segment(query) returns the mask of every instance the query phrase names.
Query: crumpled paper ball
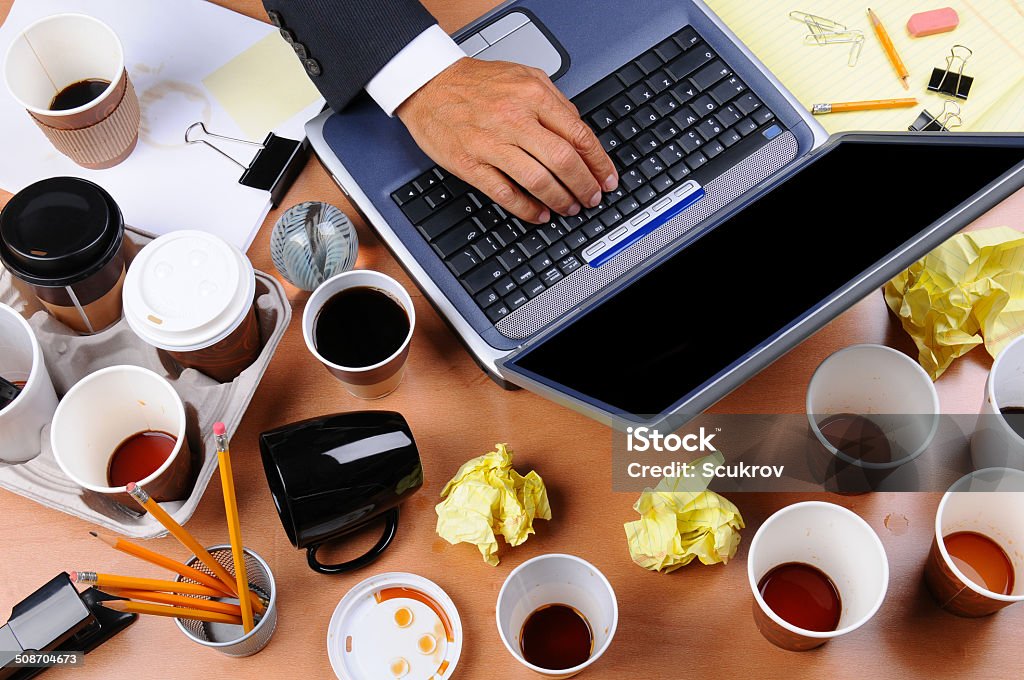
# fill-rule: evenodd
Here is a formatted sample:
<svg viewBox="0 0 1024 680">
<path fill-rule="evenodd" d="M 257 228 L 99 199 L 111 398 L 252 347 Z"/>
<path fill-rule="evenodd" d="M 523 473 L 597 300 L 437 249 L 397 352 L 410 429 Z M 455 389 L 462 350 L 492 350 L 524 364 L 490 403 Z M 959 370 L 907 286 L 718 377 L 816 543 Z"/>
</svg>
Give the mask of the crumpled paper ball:
<svg viewBox="0 0 1024 680">
<path fill-rule="evenodd" d="M 502 535 L 510 546 L 519 546 L 534 532 L 533 520 L 537 518 L 551 520 L 551 512 L 543 479 L 533 470 L 524 477 L 512 468 L 512 452 L 506 444 L 498 443 L 494 451 L 467 461 L 441 491 L 442 502 L 435 507 L 438 517 L 436 528 L 437 534 L 452 544 L 469 543 L 477 546 L 485 561 L 492 566 L 499 564 L 497 535 Z"/>
<path fill-rule="evenodd" d="M 646 569 L 668 573 L 688 564 L 695 558 L 705 565 L 728 562 L 736 553 L 740 540 L 739 530 L 746 526 L 736 505 L 715 492 L 706 490 L 707 481 L 669 477 L 664 477 L 655 489 L 646 489 L 633 507 L 642 517 L 624 525 L 630 554 L 636 564 Z M 693 464 L 700 470 L 701 460 Z"/>
</svg>

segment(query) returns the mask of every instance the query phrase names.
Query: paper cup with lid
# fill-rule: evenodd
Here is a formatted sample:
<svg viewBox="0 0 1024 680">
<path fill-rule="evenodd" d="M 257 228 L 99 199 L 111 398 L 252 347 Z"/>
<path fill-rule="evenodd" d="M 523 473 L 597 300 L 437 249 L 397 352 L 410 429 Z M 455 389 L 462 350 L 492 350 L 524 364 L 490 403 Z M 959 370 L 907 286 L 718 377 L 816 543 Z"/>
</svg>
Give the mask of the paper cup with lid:
<svg viewBox="0 0 1024 680">
<path fill-rule="evenodd" d="M 122 251 L 124 228 L 121 212 L 111 196 L 97 184 L 75 177 L 55 177 L 36 182 L 15 194 L 0 214 L 0 262 L 18 279 L 26 283 L 53 317 L 79 333 L 88 334 L 99 332 L 119 321 L 122 310 L 122 286 L 125 276 L 125 260 Z"/>
<path fill-rule="evenodd" d="M 132 262 L 125 281 L 124 298 L 124 316 L 129 326 L 143 341 L 166 352 L 182 367 L 195 369 L 220 382 L 230 382 L 257 359 L 261 350 L 260 332 L 254 306 L 255 273 L 247 257 L 234 247 L 215 235 L 195 230 L 183 230 L 158 237 L 143 248 Z"/>
<path fill-rule="evenodd" d="M 410 573 L 390 572 L 370 577 L 354 587 L 341 599 L 330 620 L 327 637 L 329 660 L 336 676 L 343 680 L 446 680 L 453 675 L 461 654 L 463 637 L 462 623 L 454 603 L 441 587 L 426 578 Z"/>
</svg>

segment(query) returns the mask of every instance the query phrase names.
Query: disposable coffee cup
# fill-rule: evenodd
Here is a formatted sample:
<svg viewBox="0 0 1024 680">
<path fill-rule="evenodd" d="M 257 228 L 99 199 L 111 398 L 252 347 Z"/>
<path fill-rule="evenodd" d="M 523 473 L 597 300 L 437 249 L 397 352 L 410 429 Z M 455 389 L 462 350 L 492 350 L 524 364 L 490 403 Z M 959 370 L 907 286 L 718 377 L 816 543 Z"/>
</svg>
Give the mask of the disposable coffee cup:
<svg viewBox="0 0 1024 680">
<path fill-rule="evenodd" d="M 123 253 L 124 225 L 120 209 L 108 193 L 93 182 L 71 177 L 57 177 L 36 182 L 14 195 L 0 214 L 0 261 L 14 276 L 27 284 L 49 313 L 62 323 L 82 334 L 98 333 L 121 319 L 122 291 L 125 274 L 125 261 Z"/>
<path fill-rule="evenodd" d="M 151 346 L 165 351 L 182 367 L 195 369 L 220 382 L 230 382 L 259 357 L 262 348 L 258 321 L 255 310 L 255 272 L 248 258 L 221 238 L 201 231 L 185 230 L 161 236 L 147 244 L 135 257 L 126 276 L 124 295 L 124 315 L 128 324 L 138 337 Z"/>
<path fill-rule="evenodd" d="M 751 542 L 747 562 L 748 579 L 754 599 L 753 613 L 756 625 L 764 637 L 777 646 L 790 651 L 805 651 L 820 646 L 832 639 L 852 632 L 866 623 L 879 609 L 887 592 L 889 569 L 886 553 L 878 536 L 864 520 L 849 510 L 834 504 L 814 501 L 793 504 L 778 511 L 765 520 Z M 766 574 L 774 568 L 789 563 L 801 563 L 815 567 L 831 579 L 839 595 L 841 610 L 837 629 L 830 631 L 812 631 L 792 624 L 771 609 L 762 596 L 759 585 Z"/>
<path fill-rule="evenodd" d="M 41 452 L 41 432 L 52 418 L 58 402 L 38 341 L 26 320 L 11 307 L 0 303 L 0 376 L 22 388 L 15 399 L 0 409 L 0 463 L 20 463 L 33 459 Z"/>
<path fill-rule="evenodd" d="M 605 576 L 593 565 L 575 556 L 564 554 L 547 554 L 526 561 L 512 571 L 499 591 L 496 608 L 497 627 L 502 641 L 509 653 L 525 667 L 546 678 L 568 678 L 580 673 L 594 664 L 606 652 L 614 637 L 618 621 L 618 607 L 615 592 Z M 564 669 L 550 669 L 535 665 L 526 659 L 520 642 L 524 626 L 531 614 L 544 607 L 557 604 L 571 607 L 587 621 L 592 635 L 592 650 L 587 660 L 573 667 Z"/>
<path fill-rule="evenodd" d="M 1024 409 L 1024 335 L 1014 340 L 1001 351 L 994 361 L 985 385 L 984 398 L 978 423 L 971 439 L 971 452 L 974 468 L 1007 467 L 1024 470 L 1024 438 L 1000 412 L 1007 408 Z M 1008 416 L 1020 424 L 1024 424 L 1024 410 Z"/>
<path fill-rule="evenodd" d="M 137 507 L 123 486 L 110 486 L 108 474 L 113 454 L 124 441 L 143 432 L 161 432 L 175 437 L 174 447 L 161 466 L 137 482 L 159 502 L 185 499 L 190 492 L 192 465 L 186 434 L 186 420 L 183 402 L 171 384 L 164 378 L 145 368 L 127 365 L 119 365 L 102 369 L 88 375 L 73 386 L 60 402 L 53 417 L 50 440 L 54 456 L 62 471 L 76 484 L 86 490 L 105 495 L 126 506 Z"/>
<path fill-rule="evenodd" d="M 30 25 L 14 38 L 7 51 L 4 66 L 4 75 L 9 92 L 25 109 L 56 149 L 81 166 L 92 169 L 102 169 L 114 166 L 129 156 L 137 143 L 140 120 L 139 102 L 126 70 L 123 47 L 115 32 L 103 22 L 88 15 L 69 13 L 43 18 Z M 75 107 L 54 109 L 59 94 Z M 75 90 L 82 96 L 68 98 Z"/>
<path fill-rule="evenodd" d="M 326 367 L 329 372 L 341 381 L 351 395 L 364 399 L 375 399 L 383 397 L 397 389 L 403 377 L 415 326 L 415 309 L 410 296 L 403 286 L 390 276 L 370 270 L 355 270 L 339 274 L 322 283 L 311 295 L 304 310 L 302 322 L 303 337 L 310 352 Z M 337 295 L 354 288 L 366 288 L 381 292 L 404 310 L 408 323 L 408 331 L 390 354 L 381 360 L 368 365 L 344 365 L 331 360 L 317 346 L 317 325 L 324 307 Z M 365 333 L 377 323 L 378 319 L 362 317 L 353 317 L 344 321 L 340 332 L 355 334 Z"/>
<path fill-rule="evenodd" d="M 954 483 L 941 500 L 936 514 L 934 539 L 925 567 L 925 582 L 932 596 L 942 609 L 961 617 L 982 617 L 1024 600 L 1024 472 L 1007 468 L 990 468 L 973 472 Z M 947 537 L 957 532 L 972 532 L 983 536 L 996 544 L 1003 552 L 1013 573 L 1013 587 L 1009 594 L 990 590 L 983 584 L 969 578 L 952 557 L 947 547 Z"/>
<path fill-rule="evenodd" d="M 841 486 L 840 490 L 865 491 L 872 488 L 890 473 L 914 460 L 928 448 L 938 429 L 940 407 L 937 393 L 929 376 L 913 359 L 894 349 L 878 344 L 858 344 L 839 350 L 824 360 L 816 370 L 809 383 L 806 398 L 806 410 L 810 431 L 826 451 L 833 457 L 836 480 Z M 865 419 L 875 426 L 884 438 L 889 454 L 882 459 L 856 457 L 850 449 L 840 450 L 822 431 L 829 420 L 845 414 Z"/>
</svg>

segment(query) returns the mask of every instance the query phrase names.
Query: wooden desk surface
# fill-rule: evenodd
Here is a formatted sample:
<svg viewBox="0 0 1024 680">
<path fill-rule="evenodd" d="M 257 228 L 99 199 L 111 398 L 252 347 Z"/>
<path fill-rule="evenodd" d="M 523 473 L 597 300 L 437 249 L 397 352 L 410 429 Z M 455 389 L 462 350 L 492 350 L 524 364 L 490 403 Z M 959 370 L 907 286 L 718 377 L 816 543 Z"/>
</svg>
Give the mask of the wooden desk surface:
<svg viewBox="0 0 1024 680">
<path fill-rule="evenodd" d="M 289 329 L 233 441 L 233 463 L 246 543 L 270 562 L 279 587 L 280 625 L 270 645 L 257 656 L 237 661 L 192 645 L 166 620 L 143 619 L 87 657 L 84 669 L 51 672 L 53 678 L 169 677 L 241 678 L 246 677 L 333 678 L 324 645 L 328 621 L 340 597 L 361 579 L 384 571 L 413 571 L 445 587 L 460 610 L 466 635 L 456 679 L 536 678 L 513 660 L 500 643 L 494 620 L 495 597 L 509 571 L 524 560 L 546 552 L 570 552 L 591 561 L 607 575 L 616 590 L 620 608 L 619 632 L 605 657 L 580 677 L 649 679 L 759 677 L 820 678 L 1019 677 L 1024 658 L 1019 634 L 1024 622 L 1024 605 L 982 620 L 959 619 L 938 610 L 921 586 L 921 568 L 930 542 L 938 494 L 873 494 L 850 498 L 824 494 L 738 494 L 732 497 L 748 522 L 737 558 L 727 566 L 690 566 L 670 575 L 649 573 L 631 563 L 621 524 L 637 517 L 631 507 L 637 495 L 611 492 L 610 430 L 525 391 L 504 392 L 481 373 L 431 307 L 364 223 L 357 218 L 361 250 L 357 267 L 381 270 L 403 281 L 416 301 L 418 324 L 404 385 L 384 400 L 368 404 L 352 398 L 308 353 L 301 338 L 300 317 L 306 294 L 289 287 L 294 313 Z M 397 409 L 411 422 L 423 457 L 426 480 L 423 490 L 405 505 L 397 541 L 381 560 L 356 574 L 332 577 L 314 574 L 284 536 L 264 479 L 257 447 L 257 434 L 285 423 L 318 415 L 367 408 Z M 888 599 L 872 621 L 852 634 L 805 654 L 783 652 L 764 640 L 754 626 L 744 560 L 750 540 L 764 518 L 785 505 L 812 497 L 839 503 L 859 513 L 881 536 L 891 563 Z M 473 546 L 450 546 L 434 534 L 434 506 L 441 488 L 463 461 L 492 448 L 499 440 L 511 443 L 520 470 L 538 469 L 549 488 L 555 520 L 537 523 L 538 534 L 517 550 L 503 549 L 499 568 L 486 566 Z M 0 495 L 0 621 L 12 605 L 60 571 L 83 568 L 161 577 L 160 573 L 89 538 L 90 524 L 3 491 Z M 888 314 L 877 291 L 717 405 L 717 412 L 801 413 L 807 380 L 821 360 L 840 347 L 859 342 L 884 342 L 908 352 L 911 345 Z M 979 348 L 958 361 L 937 383 L 944 413 L 977 413 L 991 359 Z M 283 203 L 286 207 L 304 200 L 328 200 L 354 216 L 355 211 L 317 163 L 311 162 Z M 219 480 L 216 476 L 188 528 L 207 544 L 227 540 Z M 435 0 L 425 2 L 449 31 L 494 5 L 493 0 Z M 1024 191 L 981 218 L 973 227 L 1008 225 L 1024 230 Z M 280 211 L 272 212 L 249 253 L 257 269 L 274 273 L 268 251 L 269 231 Z M 326 557 L 354 556 L 377 537 L 363 534 Z M 259 0 L 217 0 L 252 16 L 264 17 Z M 152 548 L 184 558 L 186 552 L 170 538 L 151 541 Z M 905 515 L 910 525 L 900 536 L 885 527 L 888 514 Z M 0 17 L 6 17 L 11 0 L 0 0 Z"/>
</svg>

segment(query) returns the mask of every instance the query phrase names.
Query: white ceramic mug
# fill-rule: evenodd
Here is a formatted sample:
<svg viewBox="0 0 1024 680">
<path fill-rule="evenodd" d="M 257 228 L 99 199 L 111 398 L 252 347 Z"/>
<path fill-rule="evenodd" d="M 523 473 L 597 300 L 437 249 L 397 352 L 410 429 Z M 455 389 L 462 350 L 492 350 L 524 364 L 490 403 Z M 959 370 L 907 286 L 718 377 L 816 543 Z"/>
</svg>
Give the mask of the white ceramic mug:
<svg viewBox="0 0 1024 680">
<path fill-rule="evenodd" d="M 1024 407 L 1024 336 L 1020 336 L 1006 346 L 994 361 L 985 386 L 984 399 L 978 424 L 971 438 L 971 454 L 975 469 L 1006 467 L 1024 470 L 1024 439 L 1012 429 L 1000 412 L 1005 407 Z M 1012 417 L 1024 419 L 1024 415 Z"/>
<path fill-rule="evenodd" d="M 943 497 L 936 512 L 934 541 L 925 567 L 925 582 L 936 601 L 944 609 L 959 616 L 976 617 L 988 615 L 1014 603 L 1024 601 L 1024 531 L 1024 472 L 1007 468 L 990 468 L 973 472 L 954 483 Z M 999 545 L 1009 559 L 1015 572 L 1014 587 L 1009 595 L 991 591 L 968 578 L 952 560 L 946 547 L 944 537 L 962 531 L 979 533 Z"/>
<path fill-rule="evenodd" d="M 832 354 L 819 365 L 809 383 L 806 399 L 806 411 L 811 431 L 825 449 L 847 464 L 871 470 L 894 469 L 913 460 L 927 449 L 938 428 L 940 407 L 937 393 L 930 378 L 917 362 L 899 351 L 878 344 L 860 344 L 844 348 Z M 853 414 L 872 420 L 887 436 L 893 456 L 890 462 L 861 461 L 837 449 L 822 434 L 820 426 L 829 416 L 844 413 Z"/>
<path fill-rule="evenodd" d="M 773 644 L 790 651 L 803 651 L 817 647 L 834 638 L 850 633 L 866 623 L 880 607 L 887 592 L 889 569 L 886 553 L 878 536 L 864 520 L 846 508 L 826 502 L 812 501 L 797 503 L 783 508 L 766 519 L 756 533 L 751 543 L 747 560 L 748 579 L 755 600 L 754 617 L 760 632 Z M 762 578 L 775 567 L 792 562 L 808 564 L 822 571 L 832 580 L 840 596 L 842 608 L 837 630 L 823 632 L 804 629 L 790 623 L 771 610 L 761 595 L 759 585 Z"/>
<path fill-rule="evenodd" d="M 162 465 L 138 483 L 158 501 L 180 500 L 188 495 L 191 478 L 191 457 L 186 436 L 186 419 L 183 401 L 168 381 L 150 370 L 138 366 L 120 365 L 102 369 L 88 375 L 73 386 L 62 399 L 54 415 L 51 430 L 51 446 L 58 465 L 72 481 L 87 490 L 112 496 L 115 500 L 131 507 L 135 506 L 124 486 L 109 486 L 108 469 L 113 452 L 129 437 L 144 431 L 162 431 L 176 438 L 175 446 Z"/>
<path fill-rule="evenodd" d="M 546 678 L 569 678 L 589 667 L 599 659 L 608 648 L 616 631 L 618 619 L 618 608 L 615 593 L 607 579 L 596 567 L 577 557 L 565 554 L 547 554 L 526 561 L 511 572 L 499 592 L 496 609 L 497 628 L 502 641 L 510 653 L 523 665 Z M 593 651 L 586 661 L 572 668 L 560 670 L 543 669 L 525 660 L 520 644 L 521 632 L 528 617 L 540 607 L 556 603 L 570 606 L 583 615 L 589 624 L 593 637 Z"/>
<path fill-rule="evenodd" d="M 41 432 L 52 418 L 58 402 L 38 341 L 28 322 L 11 307 L 0 303 L 0 375 L 11 382 L 26 382 L 17 397 L 0 411 L 0 463 L 21 463 L 35 458 L 41 452 Z"/>
<path fill-rule="evenodd" d="M 338 379 L 353 396 L 365 399 L 375 399 L 383 397 L 394 391 L 402 381 L 415 327 L 415 309 L 411 298 L 403 286 L 391 277 L 379 272 L 368 270 L 351 270 L 337 275 L 323 282 L 311 295 L 304 310 L 302 322 L 303 337 L 310 352 Z M 373 365 L 356 367 L 340 365 L 329 360 L 318 351 L 315 340 L 315 331 L 318 316 L 325 303 L 342 291 L 359 287 L 375 288 L 388 296 L 405 310 L 409 323 L 409 330 L 401 345 L 387 358 Z M 348 332 L 357 333 L 373 320 L 367 319 L 352 319 Z"/>
</svg>

